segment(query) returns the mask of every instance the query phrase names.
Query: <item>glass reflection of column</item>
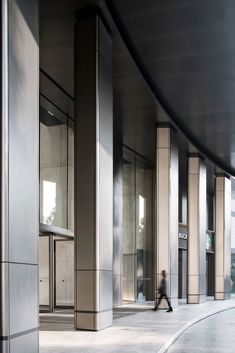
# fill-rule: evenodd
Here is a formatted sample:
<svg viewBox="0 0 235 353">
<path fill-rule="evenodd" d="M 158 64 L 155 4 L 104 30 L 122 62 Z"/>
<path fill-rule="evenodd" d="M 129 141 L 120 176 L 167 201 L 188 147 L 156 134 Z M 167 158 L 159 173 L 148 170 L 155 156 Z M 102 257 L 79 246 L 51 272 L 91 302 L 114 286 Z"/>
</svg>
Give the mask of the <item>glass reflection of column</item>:
<svg viewBox="0 0 235 353">
<path fill-rule="evenodd" d="M 138 213 L 137 218 L 138 222 L 137 235 L 137 242 L 136 240 L 137 248 L 137 300 L 138 302 L 142 302 L 146 300 L 145 291 L 146 290 L 145 285 L 145 251 L 146 246 L 145 243 L 146 240 L 145 227 L 146 220 L 145 215 L 145 201 L 144 197 L 139 194 L 137 200 L 138 208 L 137 206 Z"/>
<path fill-rule="evenodd" d="M 143 162 L 137 160 L 136 155 L 125 148 L 123 160 L 123 301 L 136 301 L 141 302 L 153 299 L 152 290 L 152 202 L 152 169 Z"/>
<path fill-rule="evenodd" d="M 123 165 L 123 301 L 134 301 L 136 294 L 136 273 L 135 269 L 136 265 L 136 257 L 135 234 L 135 206 L 135 160 L 133 156 L 127 152 L 124 152 Z"/>
<path fill-rule="evenodd" d="M 153 245 L 152 244 L 152 169 L 143 161 L 137 160 L 136 165 L 136 219 L 137 223 L 136 232 L 137 273 L 137 289 L 136 298 L 138 302 L 142 302 L 146 300 L 152 300 L 152 252 Z"/>
<path fill-rule="evenodd" d="M 66 229 L 68 228 L 68 207 L 67 203 L 68 187 L 68 117 L 43 97 L 41 97 L 40 100 L 40 221 L 41 223 Z"/>
</svg>

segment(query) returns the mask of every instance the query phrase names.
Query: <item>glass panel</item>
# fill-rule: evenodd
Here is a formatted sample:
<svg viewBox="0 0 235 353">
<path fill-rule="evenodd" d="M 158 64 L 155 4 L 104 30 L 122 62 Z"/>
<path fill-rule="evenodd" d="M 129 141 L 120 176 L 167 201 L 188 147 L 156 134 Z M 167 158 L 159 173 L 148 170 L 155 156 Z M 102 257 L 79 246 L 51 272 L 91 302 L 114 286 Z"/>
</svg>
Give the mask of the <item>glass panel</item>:
<svg viewBox="0 0 235 353">
<path fill-rule="evenodd" d="M 125 149 L 123 156 L 123 300 L 132 301 L 136 300 L 140 302 L 147 300 L 151 300 L 153 296 L 152 287 L 152 170 L 133 153 Z"/>
<path fill-rule="evenodd" d="M 55 254 L 56 258 L 55 265 L 55 306 L 74 306 L 74 241 L 66 240 L 55 240 Z"/>
<path fill-rule="evenodd" d="M 68 121 L 68 229 L 74 231 L 74 123 L 70 118 Z"/>
<path fill-rule="evenodd" d="M 49 306 L 49 236 L 40 236 L 39 239 L 39 302 L 40 306 Z"/>
<path fill-rule="evenodd" d="M 74 137 L 74 99 L 54 82 L 43 70 L 40 70 L 40 110 L 39 114 L 40 122 L 40 223 L 65 229 L 74 230 Z"/>
<path fill-rule="evenodd" d="M 67 116 L 60 112 L 60 111 L 44 98 L 41 97 L 40 102 L 40 221 L 41 223 L 67 229 L 68 227 L 68 139 Z"/>
<path fill-rule="evenodd" d="M 152 251 L 153 247 L 152 246 L 152 170 L 146 165 L 138 160 L 136 162 L 136 219 L 137 223 L 136 232 L 136 241 L 137 263 L 137 301 L 140 302 L 152 299 Z"/>
<path fill-rule="evenodd" d="M 136 263 L 136 256 L 135 233 L 135 169 L 135 159 L 125 150 L 123 158 L 123 301 L 135 301 L 136 285 L 136 275 L 135 271 Z"/>
</svg>

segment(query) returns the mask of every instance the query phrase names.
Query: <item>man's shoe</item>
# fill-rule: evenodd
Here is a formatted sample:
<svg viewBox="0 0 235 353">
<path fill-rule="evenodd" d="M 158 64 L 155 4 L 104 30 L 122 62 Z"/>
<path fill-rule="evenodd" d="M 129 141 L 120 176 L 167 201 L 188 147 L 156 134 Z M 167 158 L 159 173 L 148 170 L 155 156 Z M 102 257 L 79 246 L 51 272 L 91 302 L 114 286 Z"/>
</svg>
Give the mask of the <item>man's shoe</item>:
<svg viewBox="0 0 235 353">
<path fill-rule="evenodd" d="M 157 309 L 156 307 L 151 310 L 155 311 L 157 310 Z"/>
<path fill-rule="evenodd" d="M 173 312 L 172 306 L 171 308 L 170 308 L 165 312 Z"/>
</svg>

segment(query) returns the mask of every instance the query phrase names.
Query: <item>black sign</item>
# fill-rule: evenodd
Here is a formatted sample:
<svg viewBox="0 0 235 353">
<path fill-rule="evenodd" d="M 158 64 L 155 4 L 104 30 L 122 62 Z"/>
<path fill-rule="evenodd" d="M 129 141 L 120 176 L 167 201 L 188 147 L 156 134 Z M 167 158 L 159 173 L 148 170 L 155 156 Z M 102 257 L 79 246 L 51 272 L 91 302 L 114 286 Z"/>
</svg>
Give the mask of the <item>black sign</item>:
<svg viewBox="0 0 235 353">
<path fill-rule="evenodd" d="M 186 225 L 179 224 L 178 229 L 178 239 L 179 237 L 178 247 L 183 249 L 187 249 L 188 230 Z"/>
</svg>

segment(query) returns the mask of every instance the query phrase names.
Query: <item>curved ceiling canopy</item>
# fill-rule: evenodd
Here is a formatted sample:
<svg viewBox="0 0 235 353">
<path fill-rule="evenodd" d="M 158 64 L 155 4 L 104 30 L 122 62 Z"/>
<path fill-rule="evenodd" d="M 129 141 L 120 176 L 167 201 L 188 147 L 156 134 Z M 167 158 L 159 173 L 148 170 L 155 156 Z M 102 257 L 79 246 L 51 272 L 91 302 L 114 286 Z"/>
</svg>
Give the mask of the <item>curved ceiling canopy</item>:
<svg viewBox="0 0 235 353">
<path fill-rule="evenodd" d="M 235 42 L 234 38 L 235 28 L 235 2 L 230 0 L 165 0 L 125 0 L 113 1 L 107 0 L 106 4 L 118 29 L 134 60 L 153 93 L 175 124 L 203 154 L 228 173 L 235 176 Z"/>
</svg>

